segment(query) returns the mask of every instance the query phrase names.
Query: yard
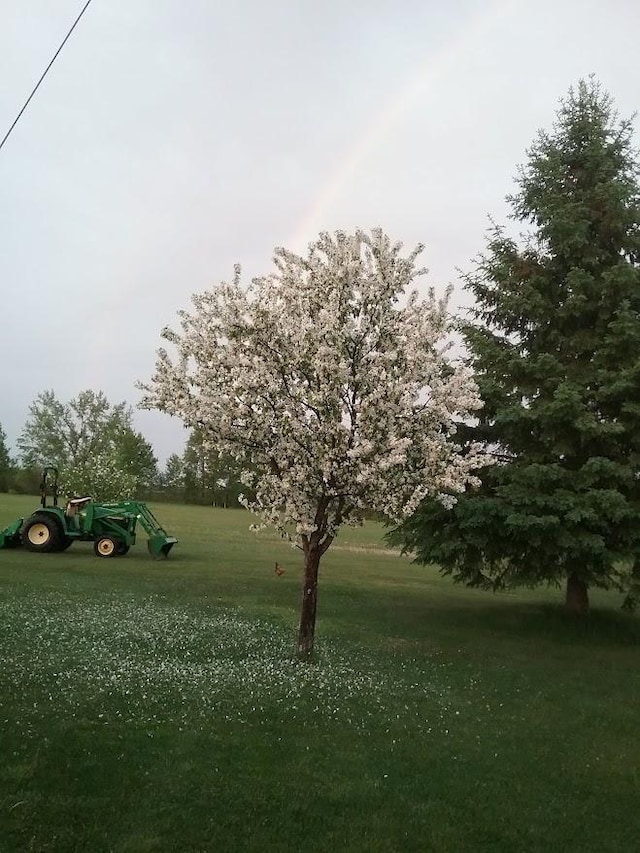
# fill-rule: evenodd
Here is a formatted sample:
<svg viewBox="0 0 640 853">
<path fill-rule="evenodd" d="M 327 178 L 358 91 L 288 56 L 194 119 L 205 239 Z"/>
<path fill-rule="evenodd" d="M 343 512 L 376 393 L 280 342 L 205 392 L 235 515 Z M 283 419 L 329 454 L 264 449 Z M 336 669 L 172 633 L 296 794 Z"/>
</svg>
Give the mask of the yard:
<svg viewBox="0 0 640 853">
<path fill-rule="evenodd" d="M 594 611 L 586 622 L 565 618 L 558 590 L 534 590 L 496 596 L 459 587 L 387 549 L 380 524 L 343 532 L 321 564 L 316 663 L 299 665 L 294 658 L 300 587 L 300 554 L 272 535 L 249 533 L 250 517 L 242 511 L 159 505 L 154 508 L 165 527 L 179 539 L 168 560 L 155 562 L 147 553 L 143 537 L 125 558 L 97 559 L 90 544 L 75 544 L 65 553 L 41 555 L 19 550 L 0 550 L 0 755 L 0 851 L 300 851 L 620 851 L 637 849 L 640 832 L 640 619 L 619 612 L 619 595 L 593 594 Z M 0 528 L 35 508 L 36 499 L 1 495 Z M 280 578 L 273 572 L 276 560 L 286 571 Z"/>
</svg>

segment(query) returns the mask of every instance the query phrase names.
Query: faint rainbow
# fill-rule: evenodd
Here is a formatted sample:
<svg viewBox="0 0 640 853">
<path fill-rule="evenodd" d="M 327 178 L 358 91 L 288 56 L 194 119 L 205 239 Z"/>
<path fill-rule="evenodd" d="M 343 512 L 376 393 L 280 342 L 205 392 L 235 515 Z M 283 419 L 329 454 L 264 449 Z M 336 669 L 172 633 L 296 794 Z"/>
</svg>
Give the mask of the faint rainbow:
<svg viewBox="0 0 640 853">
<path fill-rule="evenodd" d="M 457 59 L 465 48 L 473 45 L 520 4 L 519 0 L 497 0 L 497 2 L 483 4 L 484 8 L 470 19 L 457 35 L 450 39 L 414 71 L 399 89 L 372 118 L 354 144 L 341 159 L 338 165 L 315 198 L 290 239 L 285 245 L 299 251 L 322 230 L 329 229 L 326 220 L 327 212 L 339 196 L 342 190 L 356 174 L 360 166 L 388 132 L 419 100 L 421 95 L 440 78 Z"/>
</svg>

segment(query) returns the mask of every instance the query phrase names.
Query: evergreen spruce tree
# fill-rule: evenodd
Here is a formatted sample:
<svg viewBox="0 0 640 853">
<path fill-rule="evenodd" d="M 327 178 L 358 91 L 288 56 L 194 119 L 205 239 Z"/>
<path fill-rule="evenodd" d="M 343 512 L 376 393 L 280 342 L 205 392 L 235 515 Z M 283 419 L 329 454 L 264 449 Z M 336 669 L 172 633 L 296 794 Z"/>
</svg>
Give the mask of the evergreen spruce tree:
<svg viewBox="0 0 640 853">
<path fill-rule="evenodd" d="M 530 230 L 518 243 L 495 225 L 485 253 L 465 282 L 477 301 L 470 322 L 462 327 L 485 406 L 475 427 L 463 427 L 464 440 L 482 442 L 494 450 L 497 464 L 480 472 L 482 487 L 464 495 L 451 511 L 431 500 L 390 537 L 416 553 L 418 561 L 437 563 L 457 580 L 491 588 L 556 582 L 566 587 L 566 607 L 579 614 L 587 612 L 589 587 L 628 589 L 627 604 L 633 605 L 633 576 L 640 575 L 640 217 L 639 167 L 631 142 L 631 122 L 619 121 L 608 96 L 593 79 L 583 82 L 562 101 L 552 132 L 540 132 L 517 179 L 518 192 L 510 198 L 514 219 Z"/>
</svg>

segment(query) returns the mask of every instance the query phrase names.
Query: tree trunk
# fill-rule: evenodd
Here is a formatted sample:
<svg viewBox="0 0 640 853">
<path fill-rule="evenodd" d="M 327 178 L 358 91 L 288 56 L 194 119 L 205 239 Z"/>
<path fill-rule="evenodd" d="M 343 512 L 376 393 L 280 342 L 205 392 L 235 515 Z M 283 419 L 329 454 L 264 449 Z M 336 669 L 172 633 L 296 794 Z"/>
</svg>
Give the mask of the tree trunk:
<svg viewBox="0 0 640 853">
<path fill-rule="evenodd" d="M 581 616 L 586 615 L 589 611 L 589 606 L 588 589 L 587 585 L 579 576 L 576 572 L 572 572 L 567 578 L 565 605 L 566 609 L 570 612 Z"/>
<path fill-rule="evenodd" d="M 300 622 L 298 640 L 298 658 L 302 660 L 310 660 L 313 655 L 316 616 L 318 573 L 322 550 L 318 547 L 309 547 L 305 550 L 304 571 Z"/>
<path fill-rule="evenodd" d="M 624 600 L 622 605 L 622 609 L 631 613 L 635 613 L 640 603 L 640 558 L 635 558 L 631 572 L 630 583 Z"/>
</svg>

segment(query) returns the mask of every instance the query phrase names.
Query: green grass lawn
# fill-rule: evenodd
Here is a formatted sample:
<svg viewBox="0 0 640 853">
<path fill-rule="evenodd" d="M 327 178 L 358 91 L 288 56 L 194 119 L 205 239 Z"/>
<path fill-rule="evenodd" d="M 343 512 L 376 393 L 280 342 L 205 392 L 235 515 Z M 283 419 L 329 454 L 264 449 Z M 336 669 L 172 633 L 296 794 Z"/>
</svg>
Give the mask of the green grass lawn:
<svg viewBox="0 0 640 853">
<path fill-rule="evenodd" d="M 640 620 L 619 613 L 619 596 L 594 595 L 594 611 L 587 622 L 566 619 L 560 608 L 560 592 L 543 590 L 498 596 L 463 589 L 386 549 L 379 524 L 343 532 L 321 565 L 316 663 L 307 666 L 294 661 L 301 555 L 270 533 L 249 533 L 250 516 L 240 511 L 157 505 L 159 520 L 180 539 L 167 561 L 152 561 L 142 540 L 125 558 L 95 559 L 90 544 L 76 544 L 63 554 L 36 555 L 20 550 L 0 550 L 0 852 L 15 851 L 457 851 L 633 851 L 640 848 Z M 0 496 L 0 527 L 35 509 L 36 499 Z M 278 579 L 273 572 L 276 559 L 287 571 Z"/>
</svg>

